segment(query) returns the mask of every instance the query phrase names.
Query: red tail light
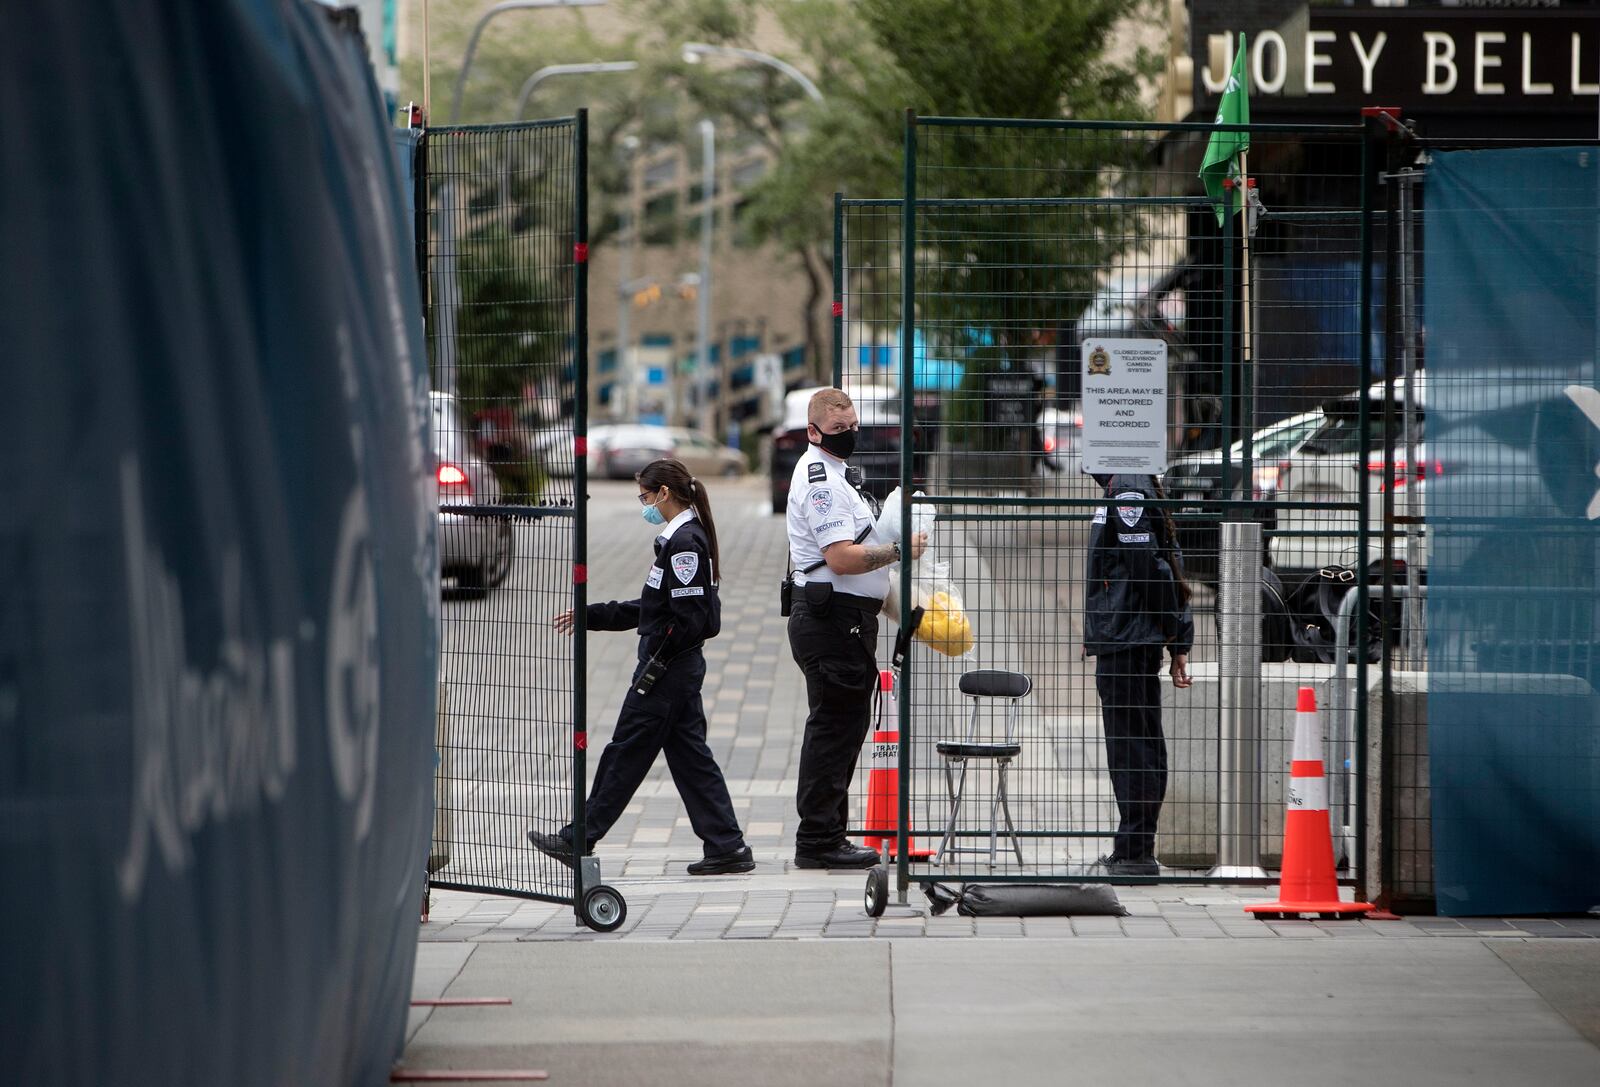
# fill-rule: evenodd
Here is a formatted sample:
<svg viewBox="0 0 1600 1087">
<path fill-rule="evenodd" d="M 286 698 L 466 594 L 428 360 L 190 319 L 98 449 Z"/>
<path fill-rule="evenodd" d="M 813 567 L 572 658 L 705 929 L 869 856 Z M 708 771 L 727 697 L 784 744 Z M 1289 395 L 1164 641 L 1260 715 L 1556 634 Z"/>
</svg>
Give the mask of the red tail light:
<svg viewBox="0 0 1600 1087">
<path fill-rule="evenodd" d="M 1044 439 L 1044 450 L 1047 454 L 1055 452 L 1057 447 L 1057 439 L 1052 435 L 1046 435 Z"/>
<path fill-rule="evenodd" d="M 1392 484 L 1395 491 L 1399 491 L 1413 481 L 1419 485 L 1425 483 L 1428 476 L 1428 465 L 1425 461 L 1417 464 L 1413 470 L 1404 459 L 1395 461 L 1393 465 Z M 1384 460 L 1380 457 L 1368 461 L 1367 468 L 1368 472 L 1381 477 L 1385 470 Z M 1442 463 L 1436 460 L 1432 466 L 1434 476 L 1443 475 Z M 1380 477 L 1377 486 L 1378 493 L 1383 493 L 1389 483 Z"/>
<path fill-rule="evenodd" d="M 1286 459 L 1270 465 L 1258 465 L 1254 471 L 1254 496 L 1256 500 L 1269 499 L 1280 493 L 1287 487 L 1292 469 L 1292 462 Z"/>
<path fill-rule="evenodd" d="M 455 464 L 447 462 L 441 462 L 437 470 L 437 479 L 441 492 L 448 490 L 454 493 L 470 496 L 472 492 L 471 482 L 464 470 Z"/>
<path fill-rule="evenodd" d="M 775 447 L 787 450 L 791 449 L 802 448 L 807 444 L 804 431 L 791 431 L 776 436 L 774 440 Z"/>
</svg>

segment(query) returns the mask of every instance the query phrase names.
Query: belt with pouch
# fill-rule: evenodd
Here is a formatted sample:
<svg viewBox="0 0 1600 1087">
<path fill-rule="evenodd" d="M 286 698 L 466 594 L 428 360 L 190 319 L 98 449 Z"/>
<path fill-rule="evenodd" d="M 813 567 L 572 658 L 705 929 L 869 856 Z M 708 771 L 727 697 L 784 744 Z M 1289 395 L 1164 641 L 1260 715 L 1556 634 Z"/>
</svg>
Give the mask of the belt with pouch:
<svg viewBox="0 0 1600 1087">
<path fill-rule="evenodd" d="M 827 582 L 817 582 L 797 587 L 793 580 L 794 569 L 790 568 L 780 583 L 780 616 L 787 617 L 791 614 L 791 607 L 796 588 L 800 590 L 801 599 L 818 612 L 825 612 L 834 599 L 847 598 L 854 601 L 866 601 L 871 598 L 858 597 L 852 594 L 834 593 L 832 584 Z M 803 575 L 812 573 L 826 565 L 825 559 L 820 559 L 798 571 Z M 875 525 L 869 523 L 854 540 L 854 544 L 861 544 L 872 531 Z M 846 604 L 864 610 L 868 605 Z M 879 608 L 875 603 L 870 610 L 876 612 Z"/>
</svg>

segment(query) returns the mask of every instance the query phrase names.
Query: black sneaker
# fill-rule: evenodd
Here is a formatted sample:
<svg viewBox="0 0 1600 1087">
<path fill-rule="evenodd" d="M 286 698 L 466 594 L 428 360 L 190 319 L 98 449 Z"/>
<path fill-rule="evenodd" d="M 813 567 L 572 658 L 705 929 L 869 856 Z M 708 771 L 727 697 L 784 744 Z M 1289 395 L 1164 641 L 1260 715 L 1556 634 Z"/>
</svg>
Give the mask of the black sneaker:
<svg viewBox="0 0 1600 1087">
<path fill-rule="evenodd" d="M 819 852 L 797 852 L 794 858 L 795 867 L 803 869 L 862 869 L 874 867 L 880 863 L 880 854 L 875 850 L 847 842 L 834 848 Z"/>
<path fill-rule="evenodd" d="M 688 864 L 687 869 L 688 873 L 694 876 L 744 873 L 754 870 L 755 864 L 751 850 L 747 846 L 738 850 L 727 853 L 705 856 L 701 860 Z"/>
<path fill-rule="evenodd" d="M 1153 856 L 1148 856 L 1141 858 L 1126 858 L 1111 860 L 1106 863 L 1107 870 L 1110 874 L 1120 876 L 1159 876 L 1161 872 L 1160 866 Z"/>
<path fill-rule="evenodd" d="M 560 862 L 570 868 L 575 868 L 572 843 L 558 834 L 546 833 L 530 829 L 527 833 L 527 837 L 531 844 L 542 853 Z"/>
</svg>

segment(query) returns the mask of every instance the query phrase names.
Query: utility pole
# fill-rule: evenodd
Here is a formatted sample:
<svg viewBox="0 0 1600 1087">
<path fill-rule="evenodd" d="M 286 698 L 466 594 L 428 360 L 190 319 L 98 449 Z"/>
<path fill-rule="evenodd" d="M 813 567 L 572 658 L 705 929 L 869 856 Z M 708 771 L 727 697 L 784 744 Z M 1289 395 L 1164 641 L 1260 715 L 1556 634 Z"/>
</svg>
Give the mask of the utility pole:
<svg viewBox="0 0 1600 1087">
<path fill-rule="evenodd" d="M 699 421 L 701 429 L 714 437 L 716 430 L 716 412 L 711 400 L 710 337 L 712 286 L 712 268 L 715 180 L 715 131 L 713 122 L 708 119 L 699 122 L 702 145 L 702 201 L 700 266 L 697 293 L 697 361 L 699 397 Z M 719 387 L 718 397 L 725 395 L 725 390 Z"/>
</svg>

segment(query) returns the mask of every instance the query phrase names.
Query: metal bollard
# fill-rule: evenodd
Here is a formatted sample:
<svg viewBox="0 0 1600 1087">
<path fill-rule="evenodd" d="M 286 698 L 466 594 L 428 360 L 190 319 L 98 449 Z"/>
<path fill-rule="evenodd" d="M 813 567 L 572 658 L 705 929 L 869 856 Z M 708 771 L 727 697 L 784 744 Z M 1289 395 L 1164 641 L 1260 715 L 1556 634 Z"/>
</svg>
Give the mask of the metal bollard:
<svg viewBox="0 0 1600 1087">
<path fill-rule="evenodd" d="M 1214 878 L 1267 878 L 1260 864 L 1260 769 L 1261 597 L 1260 576 L 1262 549 L 1261 525 L 1255 522 L 1222 523 L 1219 561 L 1219 674 L 1221 698 L 1218 799 L 1218 862 L 1208 875 Z"/>
</svg>

